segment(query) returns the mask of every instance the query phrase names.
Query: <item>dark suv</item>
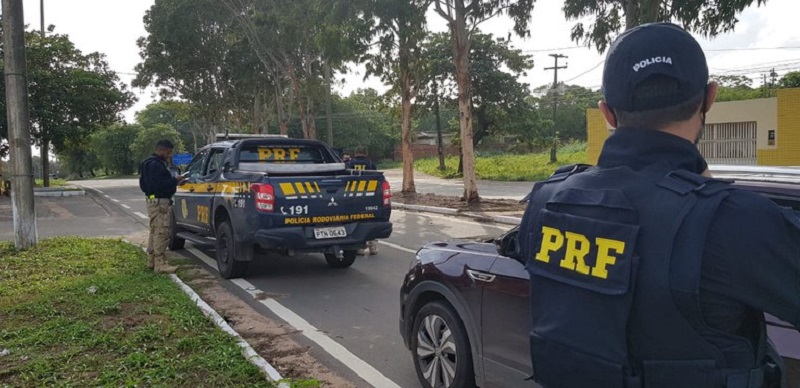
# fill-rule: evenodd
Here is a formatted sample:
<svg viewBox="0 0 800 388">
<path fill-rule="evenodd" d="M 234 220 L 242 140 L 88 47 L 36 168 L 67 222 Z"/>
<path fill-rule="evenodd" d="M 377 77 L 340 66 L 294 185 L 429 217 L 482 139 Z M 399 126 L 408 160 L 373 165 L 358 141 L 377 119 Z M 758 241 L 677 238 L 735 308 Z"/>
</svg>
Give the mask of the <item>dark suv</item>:
<svg viewBox="0 0 800 388">
<path fill-rule="evenodd" d="M 411 351 L 417 374 L 422 385 L 428 388 L 477 386 L 488 387 L 530 387 L 534 385 L 525 379 L 532 375 L 528 343 L 529 319 L 529 278 L 524 266 L 524 260 L 518 256 L 516 246 L 517 227 L 496 238 L 483 241 L 454 241 L 429 243 L 419 250 L 402 286 L 401 297 L 400 331 L 406 345 Z M 766 195 L 780 205 L 800 210 L 800 184 L 765 182 L 758 179 L 744 180 L 740 176 L 735 185 Z M 795 359 L 800 358 L 800 334 L 789 324 L 768 316 L 769 334 L 782 356 Z"/>
</svg>

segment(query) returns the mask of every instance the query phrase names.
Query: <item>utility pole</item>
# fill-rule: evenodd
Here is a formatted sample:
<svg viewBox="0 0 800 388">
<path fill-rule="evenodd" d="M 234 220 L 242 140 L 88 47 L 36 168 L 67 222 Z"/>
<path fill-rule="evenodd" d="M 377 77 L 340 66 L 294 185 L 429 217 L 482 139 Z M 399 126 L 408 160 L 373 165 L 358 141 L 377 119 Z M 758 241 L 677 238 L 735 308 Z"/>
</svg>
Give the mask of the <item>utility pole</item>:
<svg viewBox="0 0 800 388">
<path fill-rule="evenodd" d="M 558 84 L 558 69 L 567 69 L 567 65 L 562 66 L 558 66 L 558 62 L 560 58 L 567 58 L 567 56 L 560 54 L 548 54 L 554 58 L 554 66 L 552 67 L 545 68 L 545 70 L 554 70 L 554 80 L 552 88 L 553 98 L 553 127 L 552 131 L 553 141 L 550 154 L 550 163 L 557 163 L 557 157 L 556 155 L 558 138 L 557 137 L 557 127 L 556 122 L 558 102 L 558 92 L 557 88 Z"/>
<path fill-rule="evenodd" d="M 30 128 L 26 70 L 24 16 L 22 0 L 2 0 L 3 35 L 5 68 L 4 73 L 6 85 L 6 104 L 10 146 L 11 178 L 12 183 L 11 190 L 15 245 L 17 249 L 27 249 L 36 245 L 38 240 L 34 204 Z"/>
</svg>

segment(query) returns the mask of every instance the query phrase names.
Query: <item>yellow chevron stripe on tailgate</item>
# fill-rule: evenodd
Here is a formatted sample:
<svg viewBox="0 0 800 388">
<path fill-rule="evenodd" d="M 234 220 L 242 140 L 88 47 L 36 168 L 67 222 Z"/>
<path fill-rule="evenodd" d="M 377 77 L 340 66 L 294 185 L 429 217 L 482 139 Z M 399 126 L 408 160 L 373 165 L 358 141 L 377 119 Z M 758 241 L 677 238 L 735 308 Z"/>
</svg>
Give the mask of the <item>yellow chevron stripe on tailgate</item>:
<svg viewBox="0 0 800 388">
<path fill-rule="evenodd" d="M 292 184 L 293 183 L 280 183 L 280 186 L 282 191 L 285 196 L 293 196 L 297 193 L 296 192 Z"/>
<path fill-rule="evenodd" d="M 368 192 L 373 192 L 377 190 L 378 181 L 376 180 L 373 180 L 369 181 L 367 189 Z"/>
</svg>

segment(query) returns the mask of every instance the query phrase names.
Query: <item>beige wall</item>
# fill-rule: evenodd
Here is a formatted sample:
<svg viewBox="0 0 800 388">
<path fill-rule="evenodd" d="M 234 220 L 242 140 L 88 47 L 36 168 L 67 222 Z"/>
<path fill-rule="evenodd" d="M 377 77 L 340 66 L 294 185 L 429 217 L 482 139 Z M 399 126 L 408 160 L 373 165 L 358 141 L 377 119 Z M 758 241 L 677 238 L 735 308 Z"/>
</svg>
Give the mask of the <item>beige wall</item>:
<svg viewBox="0 0 800 388">
<path fill-rule="evenodd" d="M 757 149 L 776 149 L 778 145 L 769 146 L 767 141 L 768 131 L 774 129 L 777 133 L 778 125 L 778 98 L 767 98 L 761 99 L 726 102 L 716 102 L 707 116 L 707 124 L 713 124 L 756 121 L 757 125 L 757 141 L 756 145 Z M 776 133 L 776 138 L 780 135 Z"/>
</svg>

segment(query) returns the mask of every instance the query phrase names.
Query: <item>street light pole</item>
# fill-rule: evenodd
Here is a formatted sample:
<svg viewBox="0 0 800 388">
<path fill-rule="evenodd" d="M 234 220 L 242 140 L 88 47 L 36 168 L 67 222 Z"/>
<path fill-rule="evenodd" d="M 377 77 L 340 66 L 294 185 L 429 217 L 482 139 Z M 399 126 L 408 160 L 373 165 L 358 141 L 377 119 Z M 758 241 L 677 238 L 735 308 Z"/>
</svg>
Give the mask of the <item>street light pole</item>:
<svg viewBox="0 0 800 388">
<path fill-rule="evenodd" d="M 24 16 L 22 0 L 2 0 L 3 33 L 6 92 L 6 103 L 9 137 L 12 186 L 11 185 L 12 208 L 15 243 L 16 249 L 27 249 L 36 245 L 38 239 L 34 203 L 30 129 L 26 69 Z"/>
</svg>

